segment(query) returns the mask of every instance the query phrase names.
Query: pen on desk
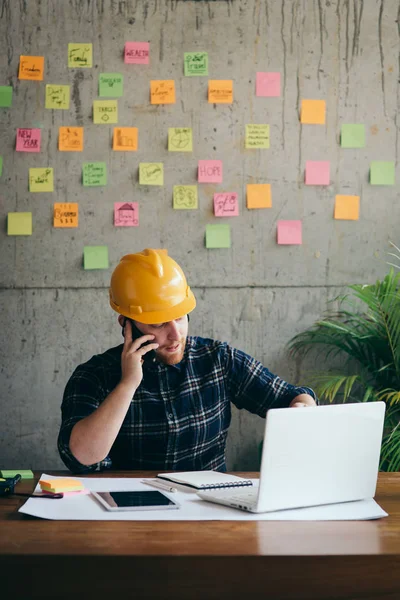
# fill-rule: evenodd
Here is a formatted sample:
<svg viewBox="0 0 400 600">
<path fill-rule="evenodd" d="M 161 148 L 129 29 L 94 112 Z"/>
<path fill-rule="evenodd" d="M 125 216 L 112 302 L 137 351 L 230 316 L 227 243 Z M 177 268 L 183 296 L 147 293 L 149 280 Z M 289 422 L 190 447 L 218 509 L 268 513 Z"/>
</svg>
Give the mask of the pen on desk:
<svg viewBox="0 0 400 600">
<path fill-rule="evenodd" d="M 166 491 L 173 493 L 178 492 L 177 488 L 168 485 L 155 480 L 141 480 L 141 482 L 147 485 Z"/>
</svg>

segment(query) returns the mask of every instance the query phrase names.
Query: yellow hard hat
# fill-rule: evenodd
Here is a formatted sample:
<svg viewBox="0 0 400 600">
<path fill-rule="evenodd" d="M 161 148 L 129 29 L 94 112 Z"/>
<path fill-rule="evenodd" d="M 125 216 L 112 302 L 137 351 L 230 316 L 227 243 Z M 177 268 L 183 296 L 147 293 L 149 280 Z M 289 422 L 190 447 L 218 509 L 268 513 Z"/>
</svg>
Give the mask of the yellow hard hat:
<svg viewBox="0 0 400 600">
<path fill-rule="evenodd" d="M 196 300 L 179 265 L 171 258 L 166 250 L 156 249 L 146 249 L 140 252 L 123 256 L 112 274 L 109 292 L 111 307 L 118 313 L 132 319 L 145 324 L 155 324 L 175 320 L 191 312 L 196 307 Z"/>
</svg>

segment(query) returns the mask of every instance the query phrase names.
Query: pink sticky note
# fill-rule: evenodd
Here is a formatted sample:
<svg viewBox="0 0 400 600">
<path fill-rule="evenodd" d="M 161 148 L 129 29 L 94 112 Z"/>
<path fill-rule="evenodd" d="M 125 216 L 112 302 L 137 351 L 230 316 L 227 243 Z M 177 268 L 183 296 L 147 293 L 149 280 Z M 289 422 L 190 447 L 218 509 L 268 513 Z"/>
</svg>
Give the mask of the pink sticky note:
<svg viewBox="0 0 400 600">
<path fill-rule="evenodd" d="M 114 226 L 139 226 L 139 206 L 137 202 L 119 202 L 114 204 Z"/>
<path fill-rule="evenodd" d="M 223 181 L 222 162 L 221 160 L 198 160 L 198 181 L 202 183 L 220 183 Z"/>
<path fill-rule="evenodd" d="M 40 152 L 41 138 L 41 129 L 33 129 L 31 128 L 27 129 L 21 128 L 17 128 L 16 151 L 29 152 Z"/>
<path fill-rule="evenodd" d="M 239 216 L 238 195 L 237 193 L 215 193 L 214 196 L 214 212 L 215 216 L 220 217 L 230 217 Z"/>
<path fill-rule="evenodd" d="M 257 72 L 256 77 L 256 96 L 271 97 L 276 97 L 280 96 L 280 72 Z"/>
<path fill-rule="evenodd" d="M 130 64 L 149 64 L 149 42 L 126 42 L 125 45 L 124 62 Z"/>
<path fill-rule="evenodd" d="M 306 161 L 305 178 L 305 185 L 330 185 L 330 165 L 329 161 Z"/>
<path fill-rule="evenodd" d="M 302 222 L 299 220 L 280 220 L 277 224 L 277 244 L 289 244 L 293 245 L 297 244 L 302 245 Z"/>
</svg>

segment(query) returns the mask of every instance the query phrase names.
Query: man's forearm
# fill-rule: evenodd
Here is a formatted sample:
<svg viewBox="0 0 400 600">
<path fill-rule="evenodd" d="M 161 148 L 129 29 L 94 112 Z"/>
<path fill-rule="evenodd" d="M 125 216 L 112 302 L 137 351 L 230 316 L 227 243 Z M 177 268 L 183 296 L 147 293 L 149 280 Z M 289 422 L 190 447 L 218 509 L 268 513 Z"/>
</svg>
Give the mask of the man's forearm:
<svg viewBox="0 0 400 600">
<path fill-rule="evenodd" d="M 70 449 L 75 458 L 83 465 L 91 465 L 101 461 L 107 456 L 118 434 L 128 409 L 133 396 L 136 390 L 131 387 L 124 384 L 120 383 L 107 397 L 97 409 L 90 415 L 80 421 L 73 427 L 70 438 Z"/>
</svg>

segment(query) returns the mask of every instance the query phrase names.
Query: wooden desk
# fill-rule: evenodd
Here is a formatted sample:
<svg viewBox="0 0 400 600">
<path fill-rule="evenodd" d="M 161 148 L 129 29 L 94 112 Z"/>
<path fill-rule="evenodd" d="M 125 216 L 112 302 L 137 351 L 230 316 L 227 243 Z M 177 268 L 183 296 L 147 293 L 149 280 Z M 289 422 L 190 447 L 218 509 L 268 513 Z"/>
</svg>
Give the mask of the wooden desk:
<svg viewBox="0 0 400 600">
<path fill-rule="evenodd" d="M 349 522 L 133 522 L 45 521 L 16 513 L 25 499 L 16 497 L 0 498 L 0 597 L 9 598 L 3 591 L 9 587 L 10 597 L 26 600 L 33 598 L 47 599 L 88 598 L 113 600 L 117 598 L 192 600 L 267 598 L 306 600 L 341 599 L 400 600 L 400 478 L 400 474 L 380 474 L 376 500 L 391 516 L 377 521 Z M 34 488 L 33 480 L 26 480 L 18 485 L 18 491 L 31 492 Z M 133 472 L 131 476 L 153 476 L 150 472 Z M 111 475 L 121 477 L 131 474 L 118 472 Z M 257 477 L 255 473 L 240 473 L 244 476 Z"/>
</svg>

